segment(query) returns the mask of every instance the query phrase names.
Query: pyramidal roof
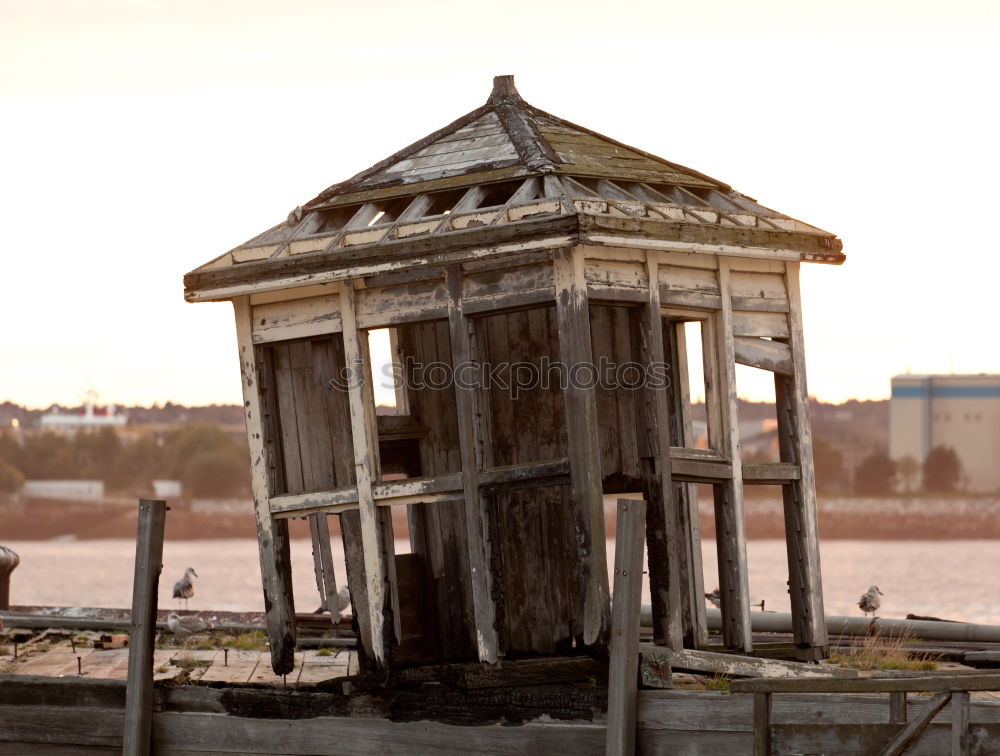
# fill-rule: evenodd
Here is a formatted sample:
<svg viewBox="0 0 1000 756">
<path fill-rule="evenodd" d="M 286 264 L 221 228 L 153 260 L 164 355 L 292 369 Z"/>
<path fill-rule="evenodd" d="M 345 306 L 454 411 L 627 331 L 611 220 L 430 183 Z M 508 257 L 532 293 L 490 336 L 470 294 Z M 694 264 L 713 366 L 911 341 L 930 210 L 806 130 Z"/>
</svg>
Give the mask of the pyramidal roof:
<svg viewBox="0 0 1000 756">
<path fill-rule="evenodd" d="M 498 76 L 486 104 L 345 181 L 335 184 L 291 212 L 286 220 L 186 275 L 186 297 L 193 300 L 222 298 L 264 281 L 306 280 L 390 255 L 398 258 L 416 250 L 482 246 L 495 242 L 498 235 L 509 239 L 557 233 L 564 239 L 586 243 L 623 243 L 661 239 L 696 244 L 722 244 L 793 251 L 806 261 L 840 263 L 845 259 L 837 236 L 767 208 L 722 182 L 541 111 L 520 98 L 511 76 Z"/>
<path fill-rule="evenodd" d="M 727 185 L 697 172 L 616 141 L 537 109 L 522 99 L 515 88 L 512 75 L 495 77 L 493 91 L 484 105 L 344 182 L 331 186 L 308 205 L 322 204 L 342 195 L 380 188 L 393 187 L 520 166 L 530 171 L 571 173 L 586 176 L 616 178 L 728 189 Z"/>
</svg>

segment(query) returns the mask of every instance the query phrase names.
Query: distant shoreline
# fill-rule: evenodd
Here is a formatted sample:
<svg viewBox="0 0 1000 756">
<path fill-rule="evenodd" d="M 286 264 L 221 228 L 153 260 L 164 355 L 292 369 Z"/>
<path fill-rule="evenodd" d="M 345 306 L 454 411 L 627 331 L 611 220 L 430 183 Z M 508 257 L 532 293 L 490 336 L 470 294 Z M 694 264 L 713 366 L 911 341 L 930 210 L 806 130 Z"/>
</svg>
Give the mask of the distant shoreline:
<svg viewBox="0 0 1000 756">
<path fill-rule="evenodd" d="M 858 498 L 821 498 L 819 502 L 819 529 L 822 540 L 1000 540 L 1000 496 L 940 498 L 920 497 Z M 25 540 L 135 538 L 136 526 L 136 507 L 119 499 L 112 502 L 83 502 L 35 499 L 25 500 L 0 500 L 1 542 Z M 166 540 L 197 540 L 257 537 L 250 500 L 219 501 L 171 502 L 166 525 Z M 751 540 L 782 538 L 784 533 L 783 505 L 779 498 L 748 498 L 745 503 L 747 537 Z M 712 500 L 704 494 L 699 498 L 703 537 L 714 537 Z M 606 531 L 609 537 L 614 537 L 615 496 L 605 496 Z M 396 537 L 406 536 L 406 518 L 404 508 L 392 510 Z M 309 528 L 304 520 L 291 520 L 290 526 L 292 538 L 309 538 Z M 337 533 L 337 518 L 332 518 L 332 530 Z"/>
</svg>

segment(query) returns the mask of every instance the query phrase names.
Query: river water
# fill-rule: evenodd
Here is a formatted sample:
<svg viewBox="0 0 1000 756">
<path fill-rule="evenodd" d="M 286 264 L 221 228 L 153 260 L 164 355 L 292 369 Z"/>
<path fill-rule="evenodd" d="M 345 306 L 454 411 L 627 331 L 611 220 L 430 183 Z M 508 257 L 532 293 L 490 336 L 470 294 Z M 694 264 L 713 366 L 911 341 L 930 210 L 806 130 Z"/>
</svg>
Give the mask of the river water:
<svg viewBox="0 0 1000 756">
<path fill-rule="evenodd" d="M 831 540 L 823 543 L 821 553 L 826 613 L 860 615 L 856 602 L 869 585 L 877 584 L 885 594 L 880 616 L 903 617 L 909 612 L 963 621 L 1000 624 L 1000 542 L 988 540 L 908 541 Z M 135 542 L 130 539 L 89 540 L 5 541 L 22 559 L 11 579 L 11 604 L 26 605 L 129 607 L 131 602 Z M 165 543 L 159 602 L 161 609 L 179 605 L 171 596 L 171 587 L 189 565 L 199 573 L 191 610 L 259 611 L 263 610 L 256 542 L 250 538 L 221 540 L 169 541 Z M 751 598 L 755 602 L 765 599 L 767 610 L 788 611 L 787 573 L 784 541 L 772 539 L 748 541 Z M 312 568 L 311 546 L 308 540 L 292 540 L 293 578 L 297 612 L 313 611 L 319 604 Z M 703 545 L 706 591 L 718 585 L 715 543 L 707 540 Z M 338 585 L 345 580 L 339 537 L 333 539 Z M 397 541 L 397 553 L 409 550 L 406 542 Z M 613 557 L 613 539 L 609 544 L 609 565 Z"/>
</svg>

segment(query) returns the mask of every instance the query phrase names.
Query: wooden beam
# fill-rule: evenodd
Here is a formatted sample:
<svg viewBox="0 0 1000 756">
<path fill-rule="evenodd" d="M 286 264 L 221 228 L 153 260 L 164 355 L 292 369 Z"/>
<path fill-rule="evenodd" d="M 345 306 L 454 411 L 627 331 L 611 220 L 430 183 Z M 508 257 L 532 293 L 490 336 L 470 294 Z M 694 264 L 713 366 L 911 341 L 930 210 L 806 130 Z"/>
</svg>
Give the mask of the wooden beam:
<svg viewBox="0 0 1000 756">
<path fill-rule="evenodd" d="M 275 674 L 285 675 L 293 669 L 296 632 L 294 621 L 294 606 L 291 584 L 290 548 L 287 522 L 272 518 L 269 505 L 270 493 L 268 479 L 269 464 L 262 423 L 263 414 L 259 386 L 255 348 L 252 342 L 251 309 L 248 296 L 233 298 L 244 401 L 244 408 L 251 467 L 251 490 L 253 496 L 268 634 L 272 668 Z"/>
<path fill-rule="evenodd" d="M 965 691 L 954 691 L 951 698 L 952 710 L 951 756 L 969 756 L 971 743 L 969 728 L 970 708 L 970 694 Z"/>
<path fill-rule="evenodd" d="M 731 684 L 731 692 L 738 693 L 769 692 L 778 693 L 872 693 L 962 691 L 1000 691 L 1000 674 L 956 673 L 937 673 L 903 677 L 872 677 L 852 679 L 846 678 L 802 679 L 779 679 L 767 678 L 734 680 Z"/>
<path fill-rule="evenodd" d="M 769 678 L 858 678 L 858 671 L 826 665 L 820 665 L 744 656 L 733 654 L 690 649 L 670 650 L 657 645 L 643 643 L 639 645 L 638 651 L 641 656 L 665 656 L 669 662 L 672 669 L 678 669 L 740 677 Z"/>
<path fill-rule="evenodd" d="M 475 406 L 477 387 L 461 386 L 457 380 L 454 385 L 461 457 L 468 555 L 472 587 L 478 654 L 481 661 L 494 664 L 499 656 L 499 643 L 496 622 L 496 606 L 493 596 L 493 581 L 491 567 L 490 525 L 486 508 L 480 498 L 479 467 L 476 451 L 477 430 Z M 472 364 L 472 340 L 470 330 L 474 323 L 465 317 L 462 310 L 462 274 L 458 265 L 446 268 L 446 277 L 449 296 L 449 326 L 452 363 L 457 375 L 461 366 Z"/>
<path fill-rule="evenodd" d="M 685 647 L 697 648 L 706 643 L 708 635 L 704 595 L 703 564 L 697 487 L 687 482 L 676 483 L 676 472 L 674 466 L 674 449 L 670 448 L 672 478 L 675 482 L 675 491 L 681 541 L 680 556 L 680 570 L 683 589 L 682 604 L 682 619 Z M 693 447 L 695 442 L 690 401 L 691 396 L 685 326 L 682 321 L 670 324 L 671 348 L 670 360 L 674 366 L 676 417 L 679 437 L 677 441 L 681 447 Z M 659 287 L 658 280 L 649 282 Z"/>
<path fill-rule="evenodd" d="M 643 572 L 643 540 L 645 528 L 646 503 L 642 500 L 619 499 L 617 512 L 613 602 L 612 608 L 608 696 L 606 755 L 611 756 L 631 756 L 635 751 L 637 684 L 637 659 L 639 643 L 639 622 Z"/>
<path fill-rule="evenodd" d="M 309 521 L 316 582 L 321 604 L 330 614 L 332 623 L 337 624 L 339 616 L 338 592 L 333 564 L 327 513 L 316 513 L 309 516 Z"/>
<path fill-rule="evenodd" d="M 153 694 L 153 655 L 156 626 L 158 583 L 162 567 L 163 538 L 167 505 L 163 500 L 140 499 L 138 516 L 128 660 L 127 687 L 125 709 L 126 714 L 123 741 L 123 756 L 144 756 L 150 752 Z"/>
<path fill-rule="evenodd" d="M 770 693 L 765 692 L 753 693 L 753 756 L 771 756 L 771 711 L 772 697 Z"/>
<path fill-rule="evenodd" d="M 907 696 L 906 692 L 890 692 L 890 703 L 889 722 L 895 724 L 905 724 L 907 720 Z"/>
<path fill-rule="evenodd" d="M 644 433 L 649 445 L 650 457 L 642 466 L 642 475 L 648 495 L 647 526 L 647 547 L 654 636 L 658 643 L 675 649 L 683 647 L 682 594 L 680 579 L 680 531 L 674 491 L 670 441 L 669 393 L 667 388 L 655 389 L 647 388 L 643 396 L 646 405 Z M 644 273 L 647 281 L 647 302 L 639 311 L 639 325 L 640 360 L 648 366 L 667 366 L 664 345 L 663 319 L 661 315 L 658 262 L 652 254 L 646 261 Z"/>
<path fill-rule="evenodd" d="M 805 649 L 816 649 L 815 656 L 824 656 L 829 643 L 825 620 L 820 563 L 818 520 L 812 446 L 812 436 L 806 375 L 799 281 L 799 263 L 787 263 L 786 268 L 786 286 L 790 303 L 789 326 L 791 337 L 788 344 L 794 369 L 791 376 L 775 375 L 775 389 L 781 462 L 797 465 L 801 476 L 782 489 L 789 574 L 789 589 L 792 613 L 795 620 L 793 628 L 795 642 Z"/>
<path fill-rule="evenodd" d="M 800 480 L 801 472 L 798 464 L 786 463 L 753 463 L 742 465 L 744 484 L 782 484 Z"/>
<path fill-rule="evenodd" d="M 575 515 L 577 539 L 582 571 L 584 618 L 584 643 L 602 645 L 607 641 L 610 619 L 610 613 L 601 473 L 601 457 L 598 445 L 597 410 L 594 384 L 581 385 L 581 381 L 573 381 L 574 371 L 595 370 L 592 352 L 583 250 L 577 247 L 557 249 L 553 254 L 553 262 L 560 357 L 569 376 L 567 389 L 563 391 L 571 482 L 570 486 Z"/>
<path fill-rule="evenodd" d="M 772 372 L 790 375 L 794 372 L 790 351 L 787 345 L 783 343 L 755 337 L 734 337 L 735 359 L 736 363 Z"/>
<path fill-rule="evenodd" d="M 898 756 L 907 750 L 936 716 L 952 698 L 952 692 L 942 691 L 933 696 L 924 710 L 916 717 L 907 723 L 899 733 L 885 748 L 881 753 L 881 756 Z"/>
<path fill-rule="evenodd" d="M 720 256 L 718 274 L 722 307 L 716 316 L 715 338 L 719 364 L 718 375 L 714 377 L 719 383 L 719 407 L 722 423 L 719 433 L 719 451 L 731 461 L 733 472 L 732 479 L 714 487 L 716 527 L 724 643 L 729 647 L 749 653 L 752 649 L 748 572 L 742 474 L 735 369 L 735 352 L 729 260 Z"/>
<path fill-rule="evenodd" d="M 386 589 L 387 574 L 371 483 L 376 474 L 375 414 L 370 397 L 371 385 L 366 379 L 367 335 L 357 329 L 355 291 L 352 283 L 340 282 L 339 287 L 346 364 L 351 373 L 351 382 L 348 388 L 357 490 L 372 648 L 368 649 L 378 666 L 386 665 L 385 611 L 391 606 Z"/>
</svg>

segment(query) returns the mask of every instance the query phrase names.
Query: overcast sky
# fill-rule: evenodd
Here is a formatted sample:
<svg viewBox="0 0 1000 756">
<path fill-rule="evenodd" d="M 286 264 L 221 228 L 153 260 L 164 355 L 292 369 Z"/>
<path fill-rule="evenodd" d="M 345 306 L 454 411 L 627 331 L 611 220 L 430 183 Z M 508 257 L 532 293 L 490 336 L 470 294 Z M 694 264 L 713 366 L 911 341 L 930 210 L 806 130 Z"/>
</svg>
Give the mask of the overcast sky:
<svg viewBox="0 0 1000 756">
<path fill-rule="evenodd" d="M 183 301 L 182 274 L 283 219 L 291 208 L 485 102 L 496 74 L 514 74 L 522 96 L 544 110 L 722 180 L 771 207 L 840 235 L 849 260 L 842 266 L 804 265 L 803 290 L 809 390 L 824 401 L 886 397 L 891 375 L 903 372 L 1000 372 L 996 314 L 1000 243 L 995 232 L 1000 154 L 997 144 L 1000 2 L 669 2 L 378 2 L 0 1 L 0 206 L 5 234 L 0 300 L 0 397 L 37 407 L 78 402 L 87 386 L 116 403 L 241 401 L 232 312 L 228 304 L 188 304 Z M 757 399 L 767 393 L 748 383 L 741 392 Z"/>
</svg>

